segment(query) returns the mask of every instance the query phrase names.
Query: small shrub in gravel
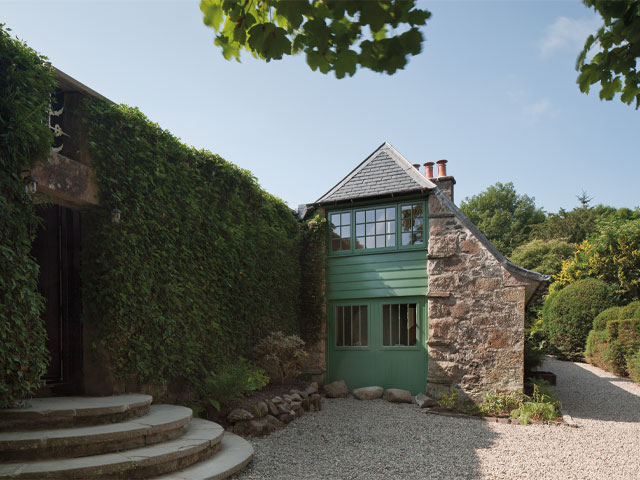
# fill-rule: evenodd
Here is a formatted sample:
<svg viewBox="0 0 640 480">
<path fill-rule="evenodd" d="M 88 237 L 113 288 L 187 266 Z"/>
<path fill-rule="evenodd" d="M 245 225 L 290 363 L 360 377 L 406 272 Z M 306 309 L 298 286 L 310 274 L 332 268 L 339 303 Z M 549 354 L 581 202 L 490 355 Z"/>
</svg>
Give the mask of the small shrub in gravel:
<svg viewBox="0 0 640 480">
<path fill-rule="evenodd" d="M 601 280 L 587 278 L 569 285 L 563 289 L 555 292 L 548 297 L 543 308 L 543 321 L 551 342 L 559 351 L 562 357 L 571 360 L 579 360 L 583 359 L 585 344 L 595 318 L 599 313 L 608 308 L 615 305 L 616 299 L 614 287 Z"/>
<path fill-rule="evenodd" d="M 510 418 L 519 420 L 522 425 L 526 425 L 530 423 L 531 419 L 540 420 L 554 420 L 560 415 L 560 401 L 555 392 L 551 390 L 549 383 L 543 380 L 535 380 L 533 383 L 533 393 L 531 397 L 522 402 L 519 407 L 511 411 Z"/>
<path fill-rule="evenodd" d="M 640 383 L 640 350 L 633 355 L 628 359 L 627 368 L 630 377 L 636 382 Z"/>
</svg>

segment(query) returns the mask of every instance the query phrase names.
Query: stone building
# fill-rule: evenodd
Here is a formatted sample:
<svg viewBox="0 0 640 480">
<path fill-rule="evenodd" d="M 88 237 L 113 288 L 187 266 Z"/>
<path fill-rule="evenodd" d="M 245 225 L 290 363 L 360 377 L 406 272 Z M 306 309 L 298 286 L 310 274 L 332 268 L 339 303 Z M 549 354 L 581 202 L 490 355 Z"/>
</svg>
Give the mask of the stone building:
<svg viewBox="0 0 640 480">
<path fill-rule="evenodd" d="M 424 175 L 388 143 L 384 143 L 335 186 L 312 204 L 300 206 L 299 217 L 309 218 L 318 213 L 327 217 L 330 231 L 327 240 L 325 338 L 315 347 L 315 368 L 325 372 L 327 381 L 344 379 L 350 389 L 371 385 L 404 388 L 415 394 L 421 391 L 435 396 L 455 386 L 473 399 L 489 392 L 523 390 L 524 330 L 525 308 L 534 293 L 548 281 L 548 277 L 515 265 L 504 257 L 453 203 L 455 179 L 446 174 L 446 160 L 437 161 L 438 175 L 433 174 L 434 162 L 425 163 Z"/>
</svg>

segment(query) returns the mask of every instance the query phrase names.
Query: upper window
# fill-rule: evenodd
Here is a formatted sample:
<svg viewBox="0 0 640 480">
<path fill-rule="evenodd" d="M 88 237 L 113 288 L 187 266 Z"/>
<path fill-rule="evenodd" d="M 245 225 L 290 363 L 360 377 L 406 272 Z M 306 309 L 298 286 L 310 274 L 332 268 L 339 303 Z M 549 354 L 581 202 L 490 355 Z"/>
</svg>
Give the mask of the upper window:
<svg viewBox="0 0 640 480">
<path fill-rule="evenodd" d="M 359 210 L 355 210 L 356 230 L 356 242 L 355 249 L 361 249 L 382 248 L 395 246 L 396 242 L 396 211 L 395 207 L 382 207 Z"/>
<path fill-rule="evenodd" d="M 401 212 L 402 246 L 423 244 L 423 220 L 424 216 L 422 204 L 401 205 Z"/>
<path fill-rule="evenodd" d="M 332 231 L 331 234 L 331 251 L 347 251 L 351 250 L 351 232 L 350 228 L 351 224 L 351 216 L 350 212 L 345 212 L 341 213 L 334 213 L 330 214 Z"/>
<path fill-rule="evenodd" d="M 338 253 L 352 253 L 376 250 L 395 250 L 406 247 L 421 246 L 425 245 L 425 202 L 416 202 L 405 204 L 387 205 L 357 208 L 352 210 L 329 213 L 331 227 L 330 251 Z"/>
</svg>

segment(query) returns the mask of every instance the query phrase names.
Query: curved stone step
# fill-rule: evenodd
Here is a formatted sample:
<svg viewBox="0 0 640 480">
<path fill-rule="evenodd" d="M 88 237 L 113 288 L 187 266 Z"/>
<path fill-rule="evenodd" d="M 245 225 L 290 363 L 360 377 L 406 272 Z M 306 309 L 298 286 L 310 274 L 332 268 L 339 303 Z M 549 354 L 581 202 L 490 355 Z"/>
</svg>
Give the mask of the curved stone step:
<svg viewBox="0 0 640 480">
<path fill-rule="evenodd" d="M 211 458 L 198 463 L 188 468 L 169 474 L 157 478 L 156 480 L 217 480 L 226 478 L 236 473 L 244 468 L 253 459 L 253 449 L 252 445 L 241 437 L 225 431 L 220 450 Z"/>
<path fill-rule="evenodd" d="M 77 479 L 124 478 L 131 479 L 148 478 L 185 468 L 214 454 L 219 447 L 224 431 L 220 425 L 204 420 L 192 419 L 186 434 L 176 439 L 153 445 L 121 452 L 67 459 L 62 459 L 6 464 L 0 464 L 0 479 Z"/>
<path fill-rule="evenodd" d="M 63 429 L 0 433 L 0 460 L 6 461 L 89 456 L 141 447 L 177 438 L 185 432 L 192 415 L 191 409 L 173 405 L 152 405 L 149 409 L 149 414 L 143 417 L 131 419 L 124 422 L 112 424 Z"/>
<path fill-rule="evenodd" d="M 77 426 L 113 423 L 121 422 L 129 418 L 145 415 L 152 400 L 151 396 L 143 394 L 126 394 L 108 397 L 62 397 L 36 398 L 25 401 L 29 405 L 25 408 L 0 409 L 0 431 L 25 430 L 40 430 L 54 428 L 69 428 Z"/>
</svg>

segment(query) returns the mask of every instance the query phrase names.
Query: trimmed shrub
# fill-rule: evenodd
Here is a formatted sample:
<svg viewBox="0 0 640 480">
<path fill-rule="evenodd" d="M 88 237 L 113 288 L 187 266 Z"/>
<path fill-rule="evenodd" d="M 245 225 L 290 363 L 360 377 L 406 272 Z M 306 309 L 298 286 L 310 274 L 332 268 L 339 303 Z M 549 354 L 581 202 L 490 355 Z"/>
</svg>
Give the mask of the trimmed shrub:
<svg viewBox="0 0 640 480">
<path fill-rule="evenodd" d="M 598 330 L 590 330 L 586 343 L 585 358 L 587 362 L 600 368 L 607 369 L 607 367 L 603 358 L 603 354 L 606 348 L 608 340 L 606 331 L 604 329 Z"/>
<path fill-rule="evenodd" d="M 593 329 L 598 330 L 605 330 L 607 324 L 610 320 L 614 320 L 619 318 L 620 312 L 622 307 L 615 306 L 607 309 L 598 314 L 594 320 L 593 325 Z"/>
<path fill-rule="evenodd" d="M 282 332 L 273 332 L 256 345 L 254 352 L 257 358 L 257 364 L 264 368 L 265 370 L 272 379 L 277 379 L 283 382 L 288 379 L 292 379 L 300 375 L 307 354 L 304 349 L 305 342 L 296 335 L 285 336 Z"/>
<path fill-rule="evenodd" d="M 582 360 L 587 337 L 597 315 L 608 307 L 614 306 L 616 302 L 615 291 L 613 287 L 602 280 L 592 279 L 582 279 L 561 290 L 552 293 L 547 299 L 543 308 L 543 321 L 551 343 L 557 348 L 561 357 L 572 360 Z"/>
<path fill-rule="evenodd" d="M 636 382 L 640 383 L 640 350 L 633 355 L 628 358 L 627 369 L 630 377 Z"/>
</svg>

